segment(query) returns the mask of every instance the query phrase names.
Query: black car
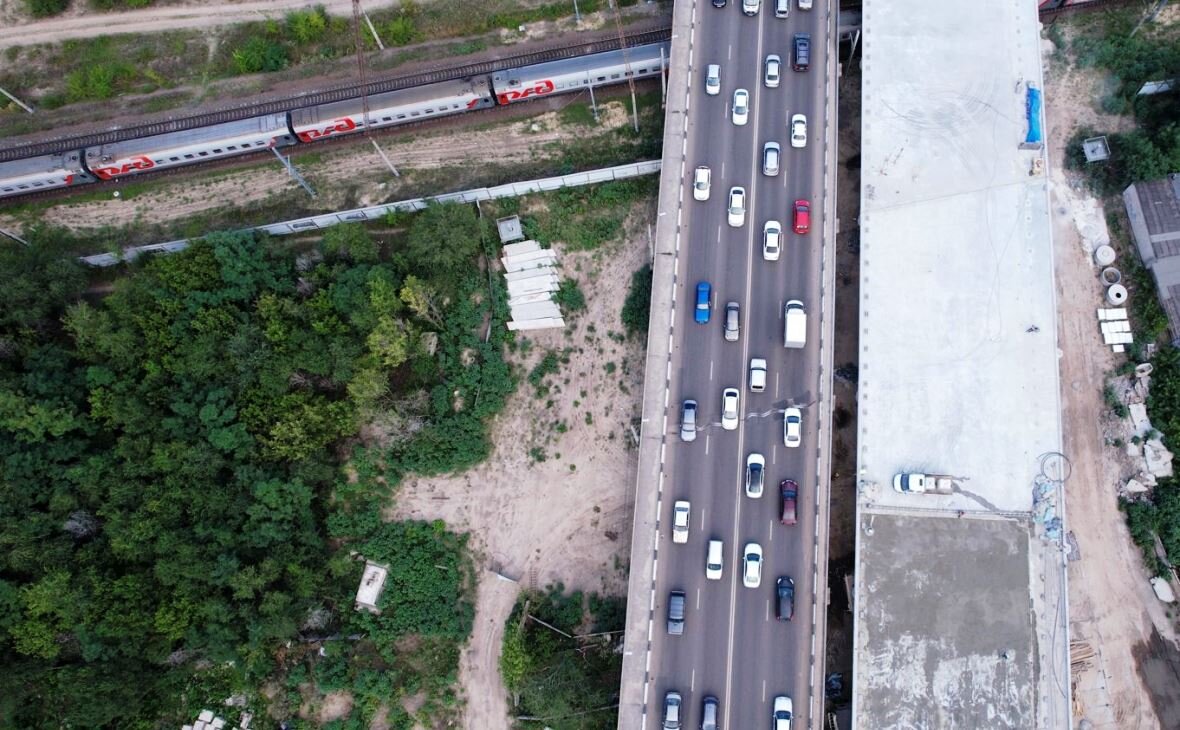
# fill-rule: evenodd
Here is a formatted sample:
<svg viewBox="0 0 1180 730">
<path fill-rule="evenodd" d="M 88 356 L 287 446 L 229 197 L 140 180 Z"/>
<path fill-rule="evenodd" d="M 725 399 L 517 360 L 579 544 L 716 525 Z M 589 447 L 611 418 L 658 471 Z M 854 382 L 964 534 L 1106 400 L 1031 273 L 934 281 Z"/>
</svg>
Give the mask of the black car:
<svg viewBox="0 0 1180 730">
<path fill-rule="evenodd" d="M 805 71 L 809 68 L 810 54 L 810 33 L 796 33 L 794 36 L 794 51 L 793 70 L 798 71 Z"/>
<path fill-rule="evenodd" d="M 794 586 L 793 579 L 786 576 L 778 578 L 776 582 L 777 610 L 777 620 L 788 621 L 792 620 L 794 612 Z"/>
<path fill-rule="evenodd" d="M 682 635 L 684 631 L 686 600 L 686 594 L 682 591 L 672 591 L 669 596 L 667 626 L 667 630 L 670 635 Z"/>
</svg>

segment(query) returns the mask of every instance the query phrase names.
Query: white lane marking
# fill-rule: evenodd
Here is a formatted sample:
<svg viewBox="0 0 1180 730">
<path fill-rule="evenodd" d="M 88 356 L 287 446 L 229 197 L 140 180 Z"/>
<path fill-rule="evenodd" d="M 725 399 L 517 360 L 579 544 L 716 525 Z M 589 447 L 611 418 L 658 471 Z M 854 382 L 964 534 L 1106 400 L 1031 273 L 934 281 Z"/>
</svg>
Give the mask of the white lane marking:
<svg viewBox="0 0 1180 730">
<path fill-rule="evenodd" d="M 732 60 L 733 52 L 733 46 L 729 45 L 727 49 L 727 60 Z"/>
<path fill-rule="evenodd" d="M 773 519 L 769 524 L 768 534 L 767 541 L 769 542 L 773 542 L 774 528 L 774 524 Z"/>
<path fill-rule="evenodd" d="M 705 442 L 705 454 L 707 455 L 709 454 L 710 444 L 710 437 L 707 433 L 706 435 Z"/>
<path fill-rule="evenodd" d="M 776 400 L 780 395 L 780 382 L 779 377 L 780 373 L 776 372 L 775 377 L 775 394 Z"/>
<path fill-rule="evenodd" d="M 699 587 L 696 592 L 696 610 L 700 610 L 701 591 Z"/>
<path fill-rule="evenodd" d="M 724 160 L 721 166 L 721 173 L 720 177 L 724 179 L 725 171 L 725 164 Z M 719 228 L 720 230 L 720 225 Z"/>
<path fill-rule="evenodd" d="M 710 360 L 709 375 L 709 379 L 711 382 L 714 378 L 714 361 Z"/>
<path fill-rule="evenodd" d="M 762 682 L 762 689 L 761 698 L 762 702 L 765 702 L 767 698 L 767 690 L 766 681 L 765 678 Z"/>
<path fill-rule="evenodd" d="M 772 464 L 777 464 L 777 445 L 772 446 Z"/>
<path fill-rule="evenodd" d="M 690 681 L 690 692 L 695 690 L 695 667 L 692 671 Z"/>
<path fill-rule="evenodd" d="M 764 621 L 769 622 L 770 618 L 770 603 L 768 600 L 766 603 L 766 608 L 765 612 Z"/>
</svg>

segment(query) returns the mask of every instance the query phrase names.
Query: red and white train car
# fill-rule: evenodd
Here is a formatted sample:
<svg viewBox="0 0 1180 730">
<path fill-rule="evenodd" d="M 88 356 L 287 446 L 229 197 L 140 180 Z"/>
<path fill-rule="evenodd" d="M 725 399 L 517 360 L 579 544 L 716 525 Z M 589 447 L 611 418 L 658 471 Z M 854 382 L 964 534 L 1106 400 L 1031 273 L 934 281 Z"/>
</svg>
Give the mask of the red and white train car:
<svg viewBox="0 0 1180 730">
<path fill-rule="evenodd" d="M 368 99 L 369 113 L 369 127 L 375 129 L 495 106 L 487 77 L 473 79 L 443 82 L 417 87 L 371 95 Z M 363 130 L 365 126 L 363 107 L 360 97 L 291 111 L 291 128 L 301 142 L 309 142 L 328 137 Z"/>
<path fill-rule="evenodd" d="M 660 43 L 629 48 L 626 52 L 612 51 L 500 71 L 492 74 L 492 84 L 498 103 L 503 105 L 532 99 L 551 94 L 575 91 L 592 86 L 603 86 L 622 82 L 629 78 L 644 78 L 662 73 L 667 63 L 669 44 Z"/>
<path fill-rule="evenodd" d="M 130 176 L 142 171 L 167 169 L 274 147 L 280 147 L 297 144 L 288 127 L 286 113 L 277 113 L 178 132 L 168 133 L 85 148 L 85 165 L 98 179 L 109 180 Z"/>
<path fill-rule="evenodd" d="M 95 178 L 85 169 L 81 162 L 81 150 L 74 150 L 62 154 L 46 155 L 16 160 L 2 164 L 3 174 L 0 178 L 0 197 L 13 196 L 41 190 L 47 190 L 94 182 Z"/>
</svg>

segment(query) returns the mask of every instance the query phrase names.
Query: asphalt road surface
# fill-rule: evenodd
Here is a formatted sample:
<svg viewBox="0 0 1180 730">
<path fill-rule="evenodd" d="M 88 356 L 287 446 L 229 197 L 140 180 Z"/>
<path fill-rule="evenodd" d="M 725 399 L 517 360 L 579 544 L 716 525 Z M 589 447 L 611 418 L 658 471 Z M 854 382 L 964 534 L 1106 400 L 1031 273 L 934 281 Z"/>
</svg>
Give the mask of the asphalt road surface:
<svg viewBox="0 0 1180 730">
<path fill-rule="evenodd" d="M 671 435 L 661 519 L 670 521 L 673 501 L 687 499 L 693 504 L 688 544 L 671 544 L 671 530 L 662 530 L 651 663 L 654 694 L 647 726 L 657 726 L 666 691 L 678 690 L 684 699 L 683 728 L 700 727 L 702 699 L 711 694 L 721 701 L 721 728 L 748 729 L 769 727 L 774 696 L 786 694 L 794 699 L 796 729 L 807 725 L 811 648 L 817 454 L 815 406 L 819 364 L 819 320 L 823 217 L 823 125 L 827 27 L 820 0 L 813 11 L 800 11 L 793 1 L 789 19 L 776 19 L 767 0 L 754 18 L 743 15 L 740 0 L 716 9 L 706 0 L 698 0 L 694 26 L 684 207 L 685 252 L 677 280 L 677 328 L 673 345 L 671 395 L 679 419 L 679 402 L 690 397 L 700 404 L 697 439 L 688 444 Z M 784 348 L 784 303 L 802 299 L 809 315 L 805 349 Z M 766 486 L 760 499 L 744 496 L 744 462 L 753 451 L 766 458 Z M 742 550 L 747 542 L 757 542 L 765 553 L 760 588 L 746 588 L 742 582 Z M 685 590 L 688 604 L 685 634 L 670 637 L 665 629 L 668 592 Z M 790 478 L 799 483 L 798 525 L 780 525 L 778 482 Z M 775 619 L 775 580 L 784 575 L 795 579 L 795 619 L 786 623 Z M 729 386 L 741 390 L 741 421 L 736 432 L 720 428 L 722 390 Z M 784 447 L 783 409 L 790 405 L 803 409 L 803 440 L 800 448 Z M 762 259 L 763 223 L 772 219 L 783 225 L 783 252 L 777 262 Z M 747 189 L 746 224 L 736 228 L 727 224 L 728 191 L 734 185 Z M 696 284 L 702 280 L 712 283 L 712 315 L 708 324 L 693 323 Z M 811 33 L 811 63 L 808 71 L 792 71 L 792 36 L 801 32 Z M 708 540 L 723 540 L 725 564 L 720 582 L 704 577 Z M 692 170 L 700 164 L 712 168 L 711 198 L 704 202 L 691 199 Z M 792 208 L 796 198 L 813 201 L 810 235 L 792 233 Z M 741 335 L 736 343 L 723 339 L 724 307 L 731 300 L 741 305 Z M 763 143 L 776 140 L 782 148 L 781 171 L 774 178 L 761 173 Z M 795 112 L 808 115 L 808 142 L 803 150 L 790 147 L 788 121 Z M 768 359 L 767 390 L 750 393 L 748 365 L 752 356 Z M 732 124 L 733 91 L 748 89 L 751 109 L 746 126 Z M 782 81 L 777 89 L 763 84 L 764 60 L 769 53 L 783 58 Z M 721 64 L 721 92 L 705 95 L 706 66 Z"/>
</svg>

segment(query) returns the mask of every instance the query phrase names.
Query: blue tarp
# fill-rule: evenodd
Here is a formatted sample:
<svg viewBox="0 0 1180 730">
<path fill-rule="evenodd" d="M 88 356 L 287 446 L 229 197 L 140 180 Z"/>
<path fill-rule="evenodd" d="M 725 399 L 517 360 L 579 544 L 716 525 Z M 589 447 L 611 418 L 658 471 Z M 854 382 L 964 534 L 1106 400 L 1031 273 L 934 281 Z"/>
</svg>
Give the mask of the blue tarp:
<svg viewBox="0 0 1180 730">
<path fill-rule="evenodd" d="M 1026 113 L 1028 120 L 1028 132 L 1026 138 L 1026 143 L 1033 144 L 1037 144 L 1042 143 L 1043 137 L 1041 123 L 1042 91 L 1038 89 L 1030 86 L 1027 91 L 1026 109 Z"/>
</svg>

